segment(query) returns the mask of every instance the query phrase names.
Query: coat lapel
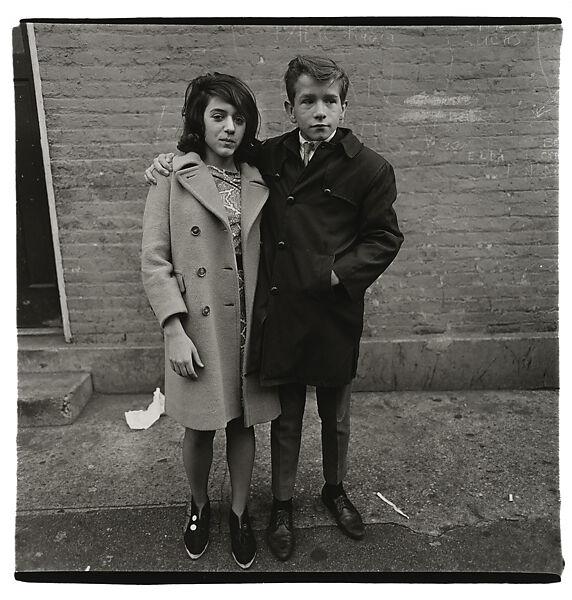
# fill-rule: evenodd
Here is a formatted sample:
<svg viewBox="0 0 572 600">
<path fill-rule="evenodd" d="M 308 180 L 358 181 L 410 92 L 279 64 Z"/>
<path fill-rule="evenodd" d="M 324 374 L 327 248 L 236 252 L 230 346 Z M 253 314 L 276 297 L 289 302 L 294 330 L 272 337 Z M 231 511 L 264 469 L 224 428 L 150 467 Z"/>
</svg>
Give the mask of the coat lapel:
<svg viewBox="0 0 572 600">
<path fill-rule="evenodd" d="M 315 185 L 317 176 L 319 179 L 322 173 L 321 168 L 322 163 L 326 162 L 327 158 L 335 149 L 335 142 L 339 141 L 342 134 L 339 127 L 333 139 L 333 140 L 324 144 L 326 147 L 314 155 L 307 166 L 303 167 L 300 157 L 299 130 L 297 129 L 293 131 L 285 138 L 283 143 L 284 149 L 283 156 L 283 160 L 290 159 L 286 162 L 291 170 L 291 175 L 294 181 L 291 190 L 292 193 L 297 193 L 302 189 L 309 185 Z"/>
<path fill-rule="evenodd" d="M 180 184 L 191 193 L 196 200 L 228 226 L 228 217 L 221 198 L 213 178 L 210 173 L 206 165 L 196 153 L 188 153 L 182 156 L 175 156 L 173 160 L 173 169 Z"/>
<path fill-rule="evenodd" d="M 268 197 L 269 191 L 260 174 L 259 171 L 246 163 L 241 163 L 241 236 L 244 242 L 248 240 L 249 233 L 257 217 L 260 213 Z"/>
<path fill-rule="evenodd" d="M 189 153 L 182 156 L 175 156 L 173 160 L 173 170 L 180 184 L 186 189 L 207 209 L 228 225 L 228 216 L 213 178 L 207 167 L 196 153 Z M 241 236 L 245 243 L 255 221 L 266 201 L 269 192 L 258 170 L 243 162 L 240 166 L 241 172 Z"/>
</svg>

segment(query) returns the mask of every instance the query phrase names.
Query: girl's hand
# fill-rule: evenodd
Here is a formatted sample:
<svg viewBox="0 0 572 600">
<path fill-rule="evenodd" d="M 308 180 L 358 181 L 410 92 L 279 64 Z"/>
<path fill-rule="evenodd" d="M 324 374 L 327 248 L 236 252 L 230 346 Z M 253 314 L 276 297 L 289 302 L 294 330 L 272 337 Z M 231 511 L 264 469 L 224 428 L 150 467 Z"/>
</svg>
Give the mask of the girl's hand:
<svg viewBox="0 0 572 600">
<path fill-rule="evenodd" d="M 172 368 L 178 375 L 194 379 L 198 379 L 197 367 L 205 368 L 198 351 L 192 340 L 188 337 L 183 328 L 178 317 L 173 317 L 167 321 L 164 328 L 167 339 L 168 337 L 169 359 Z"/>
</svg>

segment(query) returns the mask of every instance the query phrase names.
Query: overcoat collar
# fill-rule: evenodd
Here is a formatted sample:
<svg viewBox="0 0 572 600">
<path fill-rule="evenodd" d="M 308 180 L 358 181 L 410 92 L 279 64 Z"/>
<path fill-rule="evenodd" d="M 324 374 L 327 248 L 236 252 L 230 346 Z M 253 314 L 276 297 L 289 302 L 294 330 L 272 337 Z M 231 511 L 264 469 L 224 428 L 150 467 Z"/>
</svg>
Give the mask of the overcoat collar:
<svg viewBox="0 0 572 600">
<path fill-rule="evenodd" d="M 197 153 L 191 152 L 184 155 L 173 157 L 173 171 L 180 184 L 186 189 L 207 209 L 228 226 L 228 218 L 227 213 L 213 178 L 207 166 Z M 241 239 L 247 241 L 251 228 L 265 203 L 268 196 L 268 190 L 258 170 L 247 163 L 240 163 L 241 181 Z"/>
</svg>

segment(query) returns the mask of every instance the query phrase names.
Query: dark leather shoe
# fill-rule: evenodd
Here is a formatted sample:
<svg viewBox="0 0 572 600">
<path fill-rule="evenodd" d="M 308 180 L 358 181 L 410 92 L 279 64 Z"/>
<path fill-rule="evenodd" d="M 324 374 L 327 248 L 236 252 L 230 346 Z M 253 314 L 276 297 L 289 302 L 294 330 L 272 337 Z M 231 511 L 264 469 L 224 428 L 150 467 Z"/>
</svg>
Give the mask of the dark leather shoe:
<svg viewBox="0 0 572 600">
<path fill-rule="evenodd" d="M 323 488 L 321 496 L 324 503 L 333 515 L 340 529 L 348 536 L 358 540 L 363 538 L 365 533 L 364 529 L 364 525 L 360 515 L 347 496 L 344 492 L 337 496 L 332 498 L 325 494 Z"/>
<path fill-rule="evenodd" d="M 270 549 L 276 558 L 282 561 L 287 560 L 292 554 L 294 547 L 294 540 L 292 510 L 277 509 L 273 506 L 271 514 L 269 526 L 267 530 L 267 542 Z"/>
<path fill-rule="evenodd" d="M 245 508 L 241 519 L 234 513 L 231 506 L 229 516 L 229 523 L 232 555 L 236 563 L 243 569 L 248 569 L 254 561 L 256 554 L 256 542 L 249 518 L 247 507 Z"/>
</svg>

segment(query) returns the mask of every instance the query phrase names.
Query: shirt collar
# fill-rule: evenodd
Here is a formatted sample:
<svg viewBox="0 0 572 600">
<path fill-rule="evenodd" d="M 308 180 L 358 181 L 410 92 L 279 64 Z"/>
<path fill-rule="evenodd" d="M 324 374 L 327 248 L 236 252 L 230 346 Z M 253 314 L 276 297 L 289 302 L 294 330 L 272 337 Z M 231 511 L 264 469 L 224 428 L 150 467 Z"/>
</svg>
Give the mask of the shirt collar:
<svg viewBox="0 0 572 600">
<path fill-rule="evenodd" d="M 350 129 L 342 127 L 338 127 L 330 144 L 338 144 L 349 158 L 352 158 L 358 154 L 364 146 L 353 133 Z M 300 129 L 294 129 L 279 137 L 281 143 L 290 151 L 298 155 L 301 149 L 300 142 Z"/>
<path fill-rule="evenodd" d="M 337 131 L 337 128 L 327 139 L 316 142 L 316 146 L 323 142 L 329 142 L 332 140 L 335 135 Z M 299 135 L 299 139 L 300 147 L 302 147 L 302 145 L 306 142 L 311 141 L 313 140 L 306 140 L 302 135 L 300 130 L 298 131 Z"/>
</svg>

